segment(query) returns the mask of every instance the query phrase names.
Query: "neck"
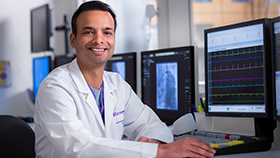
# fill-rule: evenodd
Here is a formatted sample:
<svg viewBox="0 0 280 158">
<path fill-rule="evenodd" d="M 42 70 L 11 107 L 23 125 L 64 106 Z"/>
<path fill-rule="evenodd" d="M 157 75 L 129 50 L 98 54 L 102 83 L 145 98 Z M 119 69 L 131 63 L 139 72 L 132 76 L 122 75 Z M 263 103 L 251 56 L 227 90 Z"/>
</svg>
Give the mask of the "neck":
<svg viewBox="0 0 280 158">
<path fill-rule="evenodd" d="M 102 80 L 103 80 L 104 66 L 102 67 L 83 67 L 78 64 L 80 69 L 81 69 L 81 71 L 88 85 L 93 88 L 99 90 L 101 88 Z"/>
</svg>

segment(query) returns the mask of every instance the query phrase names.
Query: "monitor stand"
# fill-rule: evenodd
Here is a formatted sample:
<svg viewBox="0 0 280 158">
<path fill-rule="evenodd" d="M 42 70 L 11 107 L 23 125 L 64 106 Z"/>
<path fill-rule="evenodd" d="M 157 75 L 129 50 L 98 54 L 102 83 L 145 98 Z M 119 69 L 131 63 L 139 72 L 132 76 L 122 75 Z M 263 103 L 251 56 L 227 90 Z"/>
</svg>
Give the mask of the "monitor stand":
<svg viewBox="0 0 280 158">
<path fill-rule="evenodd" d="M 270 116 L 267 118 L 254 118 L 255 132 L 255 136 L 260 137 L 265 137 L 270 139 L 271 143 L 274 141 L 274 129 L 275 129 L 277 125 L 275 120 L 273 119 L 272 115 L 268 115 Z"/>
</svg>

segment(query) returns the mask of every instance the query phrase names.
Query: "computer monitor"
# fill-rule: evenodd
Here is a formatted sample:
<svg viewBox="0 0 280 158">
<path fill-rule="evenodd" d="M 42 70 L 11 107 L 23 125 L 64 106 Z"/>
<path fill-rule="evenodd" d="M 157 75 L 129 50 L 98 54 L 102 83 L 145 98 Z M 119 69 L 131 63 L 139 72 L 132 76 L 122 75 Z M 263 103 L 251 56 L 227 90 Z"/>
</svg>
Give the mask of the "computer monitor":
<svg viewBox="0 0 280 158">
<path fill-rule="evenodd" d="M 271 21 L 271 25 L 272 49 L 272 62 L 271 60 L 272 66 L 273 86 L 272 91 L 273 89 L 273 109 L 274 119 L 280 121 L 280 17 L 276 17 L 278 18 L 273 18 Z"/>
<path fill-rule="evenodd" d="M 106 63 L 105 70 L 119 73 L 124 80 L 130 84 L 130 85 L 134 91 L 134 92 L 138 92 L 136 90 L 137 85 L 136 80 L 136 52 L 127 52 L 129 53 L 114 54 L 108 62 Z"/>
<path fill-rule="evenodd" d="M 194 67 L 194 46 L 186 46 L 184 47 L 180 47 L 163 49 L 146 51 L 141 52 L 141 58 L 142 88 L 142 99 L 143 103 L 151 107 L 159 117 L 162 121 L 169 125 L 173 124 L 173 122 L 184 114 L 193 112 L 192 104 L 195 104 Z"/>
<path fill-rule="evenodd" d="M 31 15 L 31 52 L 37 52 L 53 50 L 50 48 L 50 44 L 49 39 L 50 38 L 52 34 L 51 21 L 51 12 L 48 4 L 46 4 L 39 7 L 35 8 L 30 11 Z"/>
<path fill-rule="evenodd" d="M 33 58 L 33 102 L 35 102 L 38 90 L 39 90 L 39 87 L 44 78 L 47 76 L 52 69 L 52 63 L 51 56 L 45 56 L 43 57 L 39 57 Z"/>
<path fill-rule="evenodd" d="M 67 55 L 63 55 L 55 56 L 54 64 L 54 68 L 58 67 L 65 64 L 70 63 L 74 58 L 75 60 L 76 56 L 75 54 L 70 55 L 72 54 L 65 54 Z"/>
<path fill-rule="evenodd" d="M 270 106 L 272 105 L 271 90 L 271 80 L 272 82 L 270 60 L 271 60 L 269 31 L 270 19 L 260 19 L 224 26 L 205 30 L 205 56 L 206 88 L 205 92 L 206 100 L 206 116 L 228 116 L 245 117 L 264 118 L 268 117 L 269 113 L 272 109 Z"/>
</svg>

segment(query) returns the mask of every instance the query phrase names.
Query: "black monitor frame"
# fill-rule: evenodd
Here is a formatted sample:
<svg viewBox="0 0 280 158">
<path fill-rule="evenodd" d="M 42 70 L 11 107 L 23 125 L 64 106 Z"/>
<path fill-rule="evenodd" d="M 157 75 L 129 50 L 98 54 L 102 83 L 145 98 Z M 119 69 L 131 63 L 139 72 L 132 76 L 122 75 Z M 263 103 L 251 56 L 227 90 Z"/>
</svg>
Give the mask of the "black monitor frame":
<svg viewBox="0 0 280 158">
<path fill-rule="evenodd" d="M 51 11 L 48 4 L 46 4 L 39 7 L 35 8 L 30 11 L 31 27 L 31 51 L 32 53 L 46 51 L 51 51 L 52 49 L 50 46 L 50 38 L 52 35 L 52 24 L 51 19 L 52 21 L 51 12 Z"/>
<path fill-rule="evenodd" d="M 54 63 L 54 68 L 56 68 L 62 65 L 69 63 L 76 58 L 76 54 L 69 54 L 69 53 L 65 55 L 61 55 L 55 56 Z"/>
<path fill-rule="evenodd" d="M 46 55 L 48 56 L 44 56 L 36 57 L 32 58 L 32 76 L 33 84 L 32 97 L 31 97 L 34 104 L 35 102 L 35 98 L 36 100 L 35 92 L 37 95 L 38 91 L 35 91 L 35 80 L 34 82 L 35 77 L 34 74 L 35 76 L 34 70 L 35 72 L 34 61 L 35 60 L 43 58 L 48 58 L 49 64 L 49 68 L 48 66 L 49 72 L 50 73 L 52 71 L 53 67 L 53 63 L 52 56 Z M 39 90 L 39 87 L 38 88 Z"/>
<path fill-rule="evenodd" d="M 115 62 L 119 62 L 122 61 L 126 63 L 125 70 L 126 68 L 126 82 L 130 84 L 131 88 L 133 89 L 136 94 L 137 92 L 137 78 L 136 80 L 137 72 L 137 67 L 136 69 L 137 63 L 137 53 L 135 52 L 126 52 L 128 53 L 123 53 L 113 54 L 112 58 L 106 62 L 105 70 L 109 71 L 113 71 L 112 70 L 110 63 L 111 64 Z M 131 59 L 132 56 L 132 61 Z M 133 71 L 128 71 L 131 70 Z M 108 66 L 109 63 L 109 67 Z M 119 58 L 121 59 L 118 59 Z"/>
<path fill-rule="evenodd" d="M 142 51 L 141 54 L 141 76 L 142 100 L 144 104 L 146 104 L 153 109 L 155 113 L 159 116 L 160 119 L 168 125 L 172 125 L 174 121 L 183 115 L 187 113 L 193 113 L 193 107 L 191 107 L 195 105 L 195 96 L 196 98 L 195 89 L 195 66 L 194 47 L 192 46 L 185 46 L 181 47 L 169 48 L 154 50 Z M 190 76 L 188 81 L 187 81 L 181 76 L 183 74 L 180 72 L 185 72 L 183 66 L 179 64 L 185 61 L 183 54 L 183 53 L 178 55 L 182 55 L 182 57 L 180 57 L 181 62 L 180 60 L 178 67 L 178 72 L 177 72 L 179 76 L 178 79 L 178 110 L 171 110 L 157 109 L 156 104 L 156 99 L 146 100 L 145 96 L 148 98 L 156 98 L 156 87 L 150 86 L 150 90 L 146 90 L 151 94 L 146 95 L 144 90 L 145 84 L 144 69 L 144 62 L 147 58 L 143 57 L 146 55 L 154 54 L 156 56 L 157 53 L 176 52 L 174 53 L 182 52 L 182 51 L 186 52 L 187 50 L 189 53 L 189 59 L 185 59 L 189 61 L 189 68 Z M 168 59 L 156 59 L 155 63 L 169 62 L 174 61 L 178 62 L 178 59 L 175 60 L 167 56 Z M 185 89 L 185 85 L 180 85 L 179 87 L 179 84 L 186 84 L 186 81 L 189 85 L 189 90 Z M 187 100 L 185 99 L 186 95 L 188 95 L 191 94 L 189 99 Z M 155 74 L 151 73 L 149 74 L 153 76 L 154 80 L 156 80 Z M 152 82 L 149 84 L 156 84 L 156 81 L 150 81 Z M 155 70 L 150 70 L 153 71 L 157 71 Z M 184 95 L 179 95 L 179 94 L 183 94 Z M 184 96 L 183 98 L 181 97 Z"/>
<path fill-rule="evenodd" d="M 272 108 L 270 107 L 272 104 L 271 91 L 270 89 L 272 85 L 271 84 L 271 68 L 270 61 L 271 57 L 270 50 L 270 34 L 269 29 L 270 23 L 270 19 L 264 18 L 265 19 L 260 19 L 234 24 L 229 25 L 215 28 L 211 28 L 204 31 L 205 43 L 205 82 L 206 109 L 205 115 L 208 116 L 215 116 L 236 117 L 246 117 L 263 118 L 267 118 L 272 112 Z M 209 92 L 208 69 L 208 61 L 209 63 L 208 55 L 207 44 L 208 46 L 207 39 L 208 41 L 207 34 L 214 32 L 227 30 L 242 27 L 255 25 L 256 24 L 263 24 L 263 49 L 265 53 L 263 53 L 263 62 L 264 68 L 263 72 L 264 78 L 265 90 L 264 88 L 265 111 L 264 113 L 260 113 L 256 112 L 255 113 L 233 112 L 209 112 L 208 101 L 209 103 L 209 95 L 208 90 Z"/>
<path fill-rule="evenodd" d="M 272 80 L 273 80 L 272 84 L 272 88 L 273 104 L 273 116 L 274 120 L 280 121 L 280 115 L 277 115 L 277 110 L 276 97 L 276 84 L 275 75 L 277 59 L 276 56 L 276 42 L 274 32 L 274 23 L 280 23 L 280 17 L 276 17 L 276 18 L 271 19 L 271 23 L 270 27 L 271 33 L 271 54 L 272 58 L 271 62 L 272 70 Z"/>
</svg>

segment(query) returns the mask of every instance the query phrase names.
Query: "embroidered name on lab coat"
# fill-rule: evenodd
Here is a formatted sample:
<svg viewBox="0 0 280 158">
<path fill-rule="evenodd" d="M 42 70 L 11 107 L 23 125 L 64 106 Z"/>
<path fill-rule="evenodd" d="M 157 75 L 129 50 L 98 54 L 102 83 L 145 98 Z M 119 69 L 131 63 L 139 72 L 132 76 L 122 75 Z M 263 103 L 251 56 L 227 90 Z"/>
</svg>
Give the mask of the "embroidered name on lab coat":
<svg viewBox="0 0 280 158">
<path fill-rule="evenodd" d="M 115 117 L 119 115 L 124 114 L 125 110 L 121 110 L 123 111 L 115 112 L 113 113 L 113 117 Z M 122 123 L 123 125 L 124 120 L 119 120 L 121 121 L 117 121 L 116 124 L 118 124 Z"/>
<path fill-rule="evenodd" d="M 113 117 L 115 117 L 121 114 L 124 114 L 125 110 L 121 110 L 123 111 L 115 112 L 113 113 Z"/>
</svg>

